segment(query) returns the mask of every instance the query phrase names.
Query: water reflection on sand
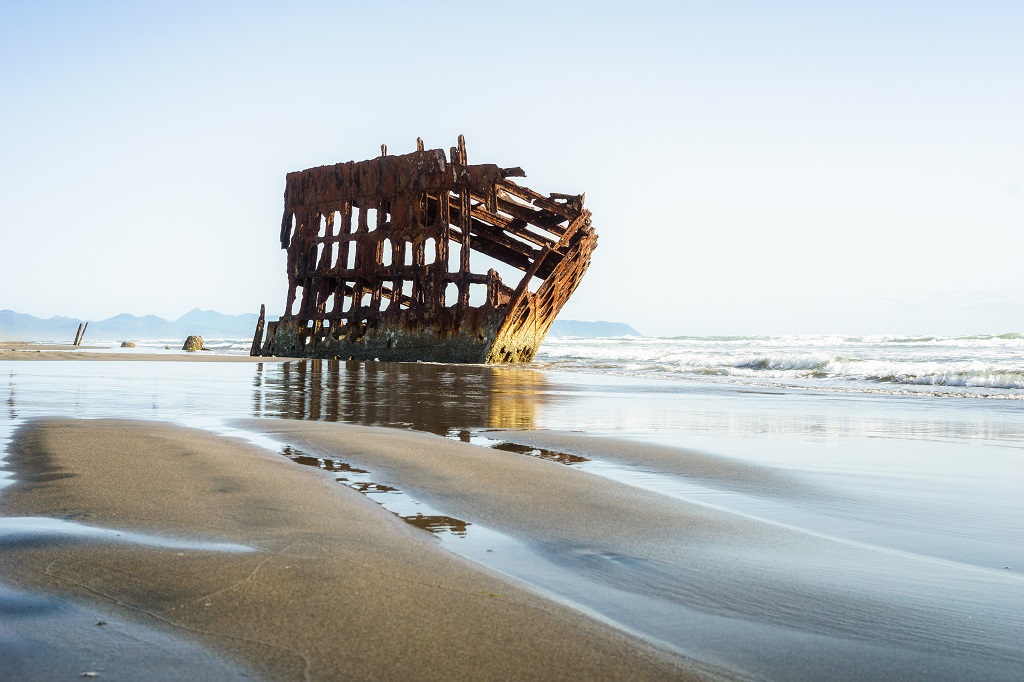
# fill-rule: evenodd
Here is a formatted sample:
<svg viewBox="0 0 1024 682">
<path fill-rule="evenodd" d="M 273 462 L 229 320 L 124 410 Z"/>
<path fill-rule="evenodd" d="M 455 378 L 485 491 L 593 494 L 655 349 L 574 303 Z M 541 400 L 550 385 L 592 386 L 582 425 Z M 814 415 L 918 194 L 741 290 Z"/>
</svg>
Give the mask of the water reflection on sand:
<svg viewBox="0 0 1024 682">
<path fill-rule="evenodd" d="M 311 360 L 274 365 L 258 364 L 253 379 L 253 416 L 334 421 L 371 425 L 402 426 L 444 435 L 453 431 L 477 428 L 535 429 L 538 413 L 550 399 L 549 394 L 552 389 L 543 372 L 527 367 L 460 366 L 425 363 L 366 363 Z"/>
</svg>

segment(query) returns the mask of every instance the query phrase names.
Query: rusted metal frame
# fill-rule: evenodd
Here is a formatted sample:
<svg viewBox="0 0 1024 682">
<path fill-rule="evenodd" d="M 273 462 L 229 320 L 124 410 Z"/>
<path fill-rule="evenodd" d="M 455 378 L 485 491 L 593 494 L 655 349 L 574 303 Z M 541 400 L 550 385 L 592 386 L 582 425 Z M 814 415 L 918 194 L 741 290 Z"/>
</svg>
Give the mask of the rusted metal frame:
<svg viewBox="0 0 1024 682">
<path fill-rule="evenodd" d="M 512 295 L 509 302 L 509 310 L 512 311 L 529 293 L 528 287 L 530 282 L 540 268 L 546 257 L 551 251 L 551 247 L 546 247 L 543 252 L 535 261 L 531 269 L 527 271 Z"/>
<path fill-rule="evenodd" d="M 412 302 L 411 297 L 402 294 L 400 288 L 395 289 L 392 285 L 392 288 L 382 287 L 382 296 L 400 303 L 404 303 L 411 306 Z"/>
<path fill-rule="evenodd" d="M 318 244 L 323 247 L 319 254 L 316 269 L 320 272 L 329 272 L 331 268 L 331 263 L 334 254 L 336 242 L 333 235 L 334 223 L 334 211 L 329 211 L 321 214 L 325 224 L 323 237 L 318 236 Z"/>
<path fill-rule="evenodd" d="M 506 217 L 497 211 L 492 212 L 481 203 L 473 204 L 472 213 L 473 217 L 494 226 L 500 230 L 507 232 L 509 237 L 522 243 L 531 243 L 542 248 L 557 240 L 557 234 L 553 237 L 537 233 L 529 229 L 530 225 L 527 221 L 520 217 L 510 216 Z"/>
<path fill-rule="evenodd" d="M 565 247 L 577 232 L 589 223 L 590 212 L 586 211 L 575 219 L 558 244 L 548 248 L 537 258 L 531 270 L 527 271 L 509 302 L 510 309 L 514 309 L 527 294 L 530 281 L 536 276 L 547 256 L 554 251 L 556 247 Z M 545 277 L 545 285 L 550 280 Z M 549 277 L 554 268 L 548 273 Z"/>
<path fill-rule="evenodd" d="M 543 248 L 557 242 L 560 234 L 532 225 L 521 217 L 506 216 L 495 212 L 494 217 L 499 221 L 506 223 L 506 226 L 502 228 L 511 238 L 518 242 Z"/>
<path fill-rule="evenodd" d="M 415 265 L 396 265 L 382 266 L 376 271 L 379 275 L 381 279 L 393 279 L 397 278 L 406 279 L 412 279 L 417 273 L 417 266 Z M 308 275 L 312 278 L 332 278 L 351 279 L 359 277 L 366 279 L 370 276 L 368 272 L 365 268 L 353 268 L 351 269 L 334 269 L 330 272 L 324 273 L 319 273 L 315 272 Z M 455 234 L 459 234 L 456 230 Z"/>
<path fill-rule="evenodd" d="M 468 184 L 464 184 L 460 194 L 460 208 L 458 219 L 461 236 L 460 265 L 459 271 L 462 276 L 462 280 L 458 283 L 459 289 L 459 301 L 458 308 L 459 314 L 469 305 L 469 286 L 465 279 L 466 275 L 472 271 L 470 265 L 472 225 L 471 209 L 472 201 Z"/>
<path fill-rule="evenodd" d="M 395 234 L 412 224 L 415 219 L 411 205 L 405 201 L 400 201 L 397 206 L 390 206 L 392 214 L 389 232 L 391 253 L 391 265 L 393 266 L 400 261 L 404 267 L 404 251 L 407 246 L 407 240 L 403 237 L 400 244 Z M 390 278 L 391 290 L 387 312 L 400 310 L 400 302 L 393 292 L 401 290 L 402 276 L 394 275 Z"/>
<path fill-rule="evenodd" d="M 290 231 L 281 239 L 289 244 L 287 252 L 287 268 L 289 276 L 289 288 L 286 300 L 286 306 L 284 316 L 285 319 L 292 319 L 297 311 L 293 313 L 295 306 L 295 301 L 298 294 L 299 278 L 299 272 L 301 256 L 300 249 L 291 241 L 291 235 Z M 300 217 L 297 212 L 293 212 L 291 220 L 295 222 L 295 231 L 300 232 L 301 226 Z"/>
<path fill-rule="evenodd" d="M 523 254 L 519 251 L 512 250 L 499 243 L 487 239 L 481 238 L 476 241 L 474 247 L 479 252 L 525 272 L 532 267 L 533 259 Z M 461 230 L 457 227 L 453 226 L 449 232 L 459 236 L 461 241 Z"/>
<path fill-rule="evenodd" d="M 333 229 L 334 212 L 321 210 L 315 214 L 314 223 L 316 228 L 315 239 L 310 251 L 310 256 L 316 251 L 315 262 L 312 279 L 316 280 L 311 290 L 313 296 L 314 314 L 313 312 L 314 323 L 311 338 L 312 347 L 315 347 L 326 316 L 326 304 L 333 294 L 333 288 L 330 284 L 322 275 L 330 270 L 330 262 L 333 251 L 333 244 L 330 240 Z M 323 225 L 324 236 L 320 235 L 321 221 Z"/>
<path fill-rule="evenodd" d="M 531 261 L 536 258 L 544 247 L 550 247 L 555 240 L 524 229 L 512 234 L 507 234 L 496 226 L 489 225 L 483 220 L 473 219 L 471 231 L 497 244 L 496 248 L 488 248 L 477 242 L 476 249 L 507 264 L 524 271 L 528 270 L 530 265 L 510 254 L 505 249 L 527 256 Z M 482 212 L 477 205 L 473 208 L 477 214 L 488 219 L 494 218 L 503 219 L 500 215 Z M 524 241 L 519 241 L 514 237 L 527 238 L 542 247 L 542 249 L 533 249 Z M 540 276 L 545 277 L 554 265 L 549 264 L 542 266 Z M 513 217 L 509 222 L 519 220 L 524 226 L 528 225 L 522 217 Z M 451 209 L 457 213 L 462 210 L 452 205 Z"/>
<path fill-rule="evenodd" d="M 582 195 L 568 195 L 562 194 L 554 195 L 550 198 L 542 195 L 529 188 L 508 180 L 503 180 L 498 182 L 498 186 L 507 192 L 544 210 L 561 215 L 566 220 L 573 220 L 580 211 L 569 205 L 570 200 L 582 201 Z M 554 196 L 566 198 L 566 205 L 554 200 Z"/>
<path fill-rule="evenodd" d="M 515 239 L 500 228 L 474 218 L 471 222 L 471 229 L 472 233 L 518 253 L 532 260 L 540 253 L 540 249 L 553 243 L 553 240 L 537 245 L 541 248 L 537 248 L 525 242 Z"/>
<path fill-rule="evenodd" d="M 566 223 L 571 220 L 555 213 L 540 209 L 528 204 L 521 203 L 514 197 L 504 192 L 498 192 L 498 210 L 513 217 L 522 219 L 532 227 L 552 233 L 552 240 L 556 239 L 564 232 Z"/>
<path fill-rule="evenodd" d="M 556 248 L 559 239 L 558 235 L 541 234 L 539 230 L 531 229 L 535 227 L 527 223 L 520 218 L 512 218 L 509 227 L 505 230 L 510 236 L 521 243 L 527 243 L 528 238 L 533 244 L 539 245 L 542 249 L 546 247 Z M 535 253 L 537 254 L 541 253 L 539 249 Z"/>
<path fill-rule="evenodd" d="M 424 303 L 432 307 L 439 308 L 444 307 L 444 285 L 442 276 L 448 271 L 449 249 L 449 241 L 451 237 L 451 222 L 449 192 L 444 189 L 445 200 L 441 201 L 438 196 L 437 203 L 436 225 L 437 229 L 438 257 L 433 270 L 434 285 L 433 290 L 433 300 Z"/>
<path fill-rule="evenodd" d="M 291 209 L 286 209 L 282 217 L 280 235 L 281 249 L 287 249 L 290 245 L 291 235 L 291 231 L 293 227 L 293 222 L 296 220 L 295 211 Z M 286 185 L 286 193 L 285 198 L 287 207 L 288 204 L 288 196 L 287 191 L 288 187 Z"/>
<path fill-rule="evenodd" d="M 566 257 L 579 252 L 580 238 L 563 237 L 582 210 L 582 195 L 551 195 L 550 199 L 510 182 L 501 190 L 503 179 L 522 174 L 520 169 L 503 169 L 490 165 L 468 167 L 463 138 L 447 160 L 438 149 L 431 153 L 431 169 L 415 156 L 393 163 L 390 158 L 311 169 L 289 177 L 285 198 L 287 217 L 282 217 L 282 234 L 288 232 L 289 250 L 290 302 L 301 295 L 299 343 L 314 347 L 324 334 L 338 335 L 348 327 L 352 343 L 398 303 L 398 314 L 432 318 L 443 303 L 445 285 L 457 284 L 460 300 L 451 302 L 452 317 L 439 316 L 437 330 L 442 336 L 461 327 L 464 313 L 475 326 L 479 310 L 469 311 L 470 288 L 483 284 L 488 289 L 484 306 L 509 306 L 506 321 L 535 329 L 534 309 L 546 320 L 562 302 L 549 285 L 552 272 L 561 281 L 579 280 L 568 272 L 586 271 L 586 263 L 563 263 Z M 476 251 L 524 271 L 516 290 L 504 285 L 493 268 L 484 275 L 471 272 L 471 253 Z M 325 213 L 325 233 L 322 238 L 312 218 L 312 208 L 331 208 L 343 199 L 360 208 L 357 222 Z M 533 357 L 528 348 L 518 349 L 516 339 L 500 354 L 510 360 Z M 428 268 L 424 261 L 427 234 L 434 238 L 436 257 Z M 365 221 L 369 207 L 377 210 L 376 228 L 388 234 L 365 237 L 374 228 Z M 459 263 L 448 263 L 450 241 L 461 244 Z M 534 276 L 546 280 L 535 295 L 528 291 Z M 508 338 L 511 325 L 502 324 L 501 338 Z M 396 202 L 387 221 L 386 199 Z M 414 267 L 404 266 L 411 248 L 413 252 Z M 428 204 L 428 192 L 439 198 L 442 191 L 445 196 Z M 390 249 L 388 265 L 384 266 L 383 249 Z M 359 262 L 348 265 L 354 247 Z M 347 228 L 335 234 L 336 222 Z M 595 239 L 583 239 L 592 249 Z"/>
<path fill-rule="evenodd" d="M 473 217 L 478 219 L 508 233 L 510 237 L 542 247 L 549 245 L 555 238 L 538 234 L 528 229 L 529 224 L 521 218 L 509 216 L 507 217 L 496 211 L 492 212 L 479 203 L 474 205 L 472 213 Z"/>
<path fill-rule="evenodd" d="M 590 225 L 590 221 L 591 213 L 585 209 L 578 217 L 571 222 L 566 231 L 554 248 L 557 250 L 565 249 L 574 235 L 582 228 Z"/>
<path fill-rule="evenodd" d="M 318 232 L 318 223 L 319 212 L 313 209 L 307 208 L 301 220 L 302 224 L 296 229 L 296 237 L 301 229 L 302 235 L 302 250 L 305 256 L 299 266 L 304 266 L 305 276 L 303 280 L 303 296 L 300 305 L 299 318 L 305 321 L 311 320 L 314 314 L 316 297 L 315 284 L 310 272 L 310 264 L 315 261 L 316 247 L 316 232 Z M 315 231 L 312 226 L 315 222 L 317 226 Z"/>
<path fill-rule="evenodd" d="M 352 201 L 346 200 L 342 203 L 341 218 L 341 226 L 339 232 L 339 250 L 337 266 L 339 271 L 348 269 L 349 255 L 352 242 L 349 238 L 352 230 Z"/>
<path fill-rule="evenodd" d="M 469 257 L 472 252 L 471 246 L 473 223 L 472 213 L 473 199 L 470 193 L 468 176 L 463 172 L 459 190 L 459 226 L 462 232 L 462 242 L 459 254 L 460 259 L 459 272 L 462 276 L 459 286 L 459 305 L 457 317 L 461 317 L 463 311 L 469 304 L 469 285 L 466 281 L 466 275 L 470 273 Z M 469 160 L 466 154 L 466 139 L 465 135 L 459 135 L 459 162 L 464 168 L 469 166 Z"/>
<path fill-rule="evenodd" d="M 368 280 L 365 263 L 367 256 L 364 236 L 369 233 L 367 206 L 362 198 L 353 198 L 351 202 L 353 207 L 359 209 L 356 219 L 356 227 L 350 234 L 354 236 L 349 242 L 355 244 L 355 255 L 352 271 L 350 278 L 353 282 L 352 313 L 352 323 L 359 324 L 363 319 L 367 319 L 371 307 L 364 304 L 364 298 L 369 292 L 372 300 L 372 289 Z"/>
<path fill-rule="evenodd" d="M 382 248 L 382 240 L 378 240 L 372 250 L 373 261 L 372 268 L 376 275 L 375 280 L 372 284 L 371 293 L 370 309 L 378 313 L 380 312 L 382 281 L 380 275 L 380 270 L 382 266 L 381 250 Z M 386 221 L 386 213 L 384 209 L 385 203 L 381 198 L 377 203 L 375 215 L 376 220 L 375 231 L 380 231 Z M 382 156 L 386 150 L 382 147 Z"/>
<path fill-rule="evenodd" d="M 474 217 L 472 221 L 471 233 L 479 235 L 531 259 L 538 253 L 539 249 L 534 249 L 524 242 L 515 240 L 511 236 L 503 234 L 500 228 L 489 225 L 482 220 L 478 220 Z M 453 198 L 449 198 L 449 210 L 452 221 L 461 224 L 461 211 L 460 202 Z M 535 241 L 542 247 L 549 244 L 555 240 L 543 240 L 541 236 Z M 483 213 L 474 207 L 470 214 L 476 213 L 487 218 L 495 214 Z M 514 266 L 524 270 L 529 266 L 523 267 L 516 265 Z"/>
<path fill-rule="evenodd" d="M 477 284 L 487 284 L 487 274 L 482 274 L 469 272 L 465 273 L 459 272 L 448 272 L 443 277 L 444 283 L 453 283 L 458 284 L 462 282 Z"/>
<path fill-rule="evenodd" d="M 515 218 L 519 218 L 531 225 L 552 233 L 557 237 L 564 233 L 565 227 L 560 224 L 569 220 L 559 215 L 530 207 L 508 199 L 499 192 L 497 201 L 499 210 Z"/>
<path fill-rule="evenodd" d="M 532 264 L 533 260 L 541 253 L 543 248 L 550 245 L 550 243 L 541 245 L 539 249 L 511 238 L 500 229 L 490 226 L 483 222 L 474 220 L 473 225 L 473 234 L 496 245 L 527 258 L 527 263 Z M 517 268 L 524 271 L 529 267 Z M 508 265 L 515 265 L 513 262 Z"/>
<path fill-rule="evenodd" d="M 487 305 L 493 308 L 496 308 L 509 300 L 514 294 L 515 290 L 502 282 L 498 273 L 493 268 L 488 271 L 486 278 L 487 292 Z"/>
<path fill-rule="evenodd" d="M 471 198 L 477 200 L 476 204 L 470 203 L 470 216 L 476 221 L 480 221 L 504 230 L 516 219 L 508 218 L 496 212 L 492 213 L 485 207 L 479 196 L 470 194 Z M 461 222 L 462 202 L 453 201 L 451 207 L 453 220 Z M 541 236 L 531 235 L 529 241 L 543 248 L 555 240 L 545 238 Z"/>
<path fill-rule="evenodd" d="M 591 232 L 578 239 L 570 246 L 568 255 L 559 268 L 555 271 L 554 276 L 545 281 L 534 296 L 538 308 L 539 322 L 547 327 L 553 322 L 565 299 L 574 292 L 589 266 L 590 256 L 596 244 L 596 236 Z"/>
<path fill-rule="evenodd" d="M 468 159 L 464 136 L 459 134 L 457 147 L 451 149 L 451 160 L 456 172 L 459 207 L 458 215 L 450 218 L 457 218 L 460 235 L 460 262 L 458 272 L 459 276 L 457 284 L 459 295 L 458 302 L 456 306 L 456 326 L 459 324 L 469 301 L 469 285 L 466 280 L 466 276 L 470 273 L 471 239 L 472 222 L 471 211 L 472 200 L 470 191 L 468 169 Z M 451 203 L 451 194 L 449 194 L 449 208 Z"/>
<path fill-rule="evenodd" d="M 427 282 L 424 278 L 430 275 L 431 270 L 426 267 L 426 236 L 433 237 L 437 231 L 437 215 L 431 216 L 431 207 L 427 192 L 421 192 L 418 196 L 412 211 L 409 228 L 424 237 L 422 250 L 423 254 L 422 262 L 414 243 L 405 245 L 402 257 L 402 264 L 405 265 L 406 249 L 413 248 L 411 260 L 413 267 L 413 273 L 404 280 L 411 282 L 411 295 L 412 301 L 411 310 L 415 312 L 420 310 L 420 304 L 424 299 L 425 292 L 427 288 Z M 435 243 L 435 251 L 432 257 L 435 263 L 437 259 L 437 248 Z M 423 268 L 415 267 L 418 262 L 425 264 Z M 435 205 L 434 211 L 435 215 L 437 210 Z"/>
<path fill-rule="evenodd" d="M 589 226 L 589 213 L 577 219 L 567 232 L 565 237 L 556 245 L 552 249 L 544 263 L 539 267 L 537 276 L 545 280 L 545 285 L 551 278 L 558 270 L 560 265 L 565 259 L 570 257 L 572 249 L 571 239 L 579 230 Z M 557 253 L 559 257 L 556 261 L 551 257 L 551 253 Z M 544 284 L 540 286 L 543 288 Z"/>
<path fill-rule="evenodd" d="M 534 258 L 523 257 L 520 252 L 510 250 L 495 242 L 484 239 L 477 239 L 474 247 L 477 251 L 525 272 L 530 271 L 533 267 L 533 262 L 543 253 L 545 249 L 536 250 Z M 553 267 L 558 263 L 549 255 L 548 259 L 540 268 L 537 275 L 543 279 L 547 277 Z M 554 243 L 544 248 L 554 251 Z M 555 252 L 559 261 L 561 257 L 560 253 Z M 459 229 L 453 226 L 451 231 L 455 232 Z"/>
</svg>

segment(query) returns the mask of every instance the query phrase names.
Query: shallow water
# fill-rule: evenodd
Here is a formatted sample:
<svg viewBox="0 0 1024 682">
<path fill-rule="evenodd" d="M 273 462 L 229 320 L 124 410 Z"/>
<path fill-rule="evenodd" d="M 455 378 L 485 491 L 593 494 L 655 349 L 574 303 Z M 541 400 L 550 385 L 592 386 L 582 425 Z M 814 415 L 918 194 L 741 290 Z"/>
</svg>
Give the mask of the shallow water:
<svg viewBox="0 0 1024 682">
<path fill-rule="evenodd" d="M 1024 660 L 1015 643 L 1024 639 L 1024 413 L 1022 401 L 828 391 L 561 372 L 534 367 L 494 367 L 309 361 L 256 364 L 91 362 L 0 363 L 0 394 L 8 427 L 20 420 L 45 415 L 163 419 L 224 432 L 224 420 L 236 417 L 272 417 L 412 428 L 480 445 L 552 460 L 643 489 L 736 514 L 779 529 L 845 559 L 775 554 L 758 568 L 756 555 L 737 555 L 731 562 L 764 574 L 734 585 L 697 560 L 693 566 L 619 554 L 611 548 L 548 546 L 506 534 L 472 518 L 452 518 L 437 499 L 430 508 L 414 491 L 383 488 L 368 463 L 336 460 L 276 442 L 263 443 L 299 463 L 335 472 L 342 483 L 368 494 L 403 518 L 420 516 L 453 550 L 521 579 L 602 618 L 706 661 L 765 679 L 878 679 L 897 669 L 905 679 L 1018 679 Z M 529 442 L 552 430 L 681 449 L 678 467 L 640 462 L 614 443 L 552 447 Z M 820 601 L 816 590 L 835 597 Z"/>
</svg>

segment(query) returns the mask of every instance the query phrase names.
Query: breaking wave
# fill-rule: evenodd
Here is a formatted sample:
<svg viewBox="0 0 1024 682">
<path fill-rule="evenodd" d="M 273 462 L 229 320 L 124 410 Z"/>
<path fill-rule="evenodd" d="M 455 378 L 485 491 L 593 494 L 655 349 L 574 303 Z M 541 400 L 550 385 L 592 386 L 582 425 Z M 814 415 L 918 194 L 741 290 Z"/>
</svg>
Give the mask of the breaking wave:
<svg viewBox="0 0 1024 682">
<path fill-rule="evenodd" d="M 954 336 L 876 336 L 858 337 L 826 336 L 742 337 L 738 336 L 594 339 L 570 338 L 548 339 L 537 358 L 553 368 L 707 380 L 712 379 L 740 381 L 750 383 L 783 383 L 794 386 L 878 392 L 887 385 L 905 387 L 944 387 L 950 389 L 988 389 L 1000 391 L 999 397 L 1024 398 L 1024 335 L 1017 333 L 994 335 Z"/>
</svg>

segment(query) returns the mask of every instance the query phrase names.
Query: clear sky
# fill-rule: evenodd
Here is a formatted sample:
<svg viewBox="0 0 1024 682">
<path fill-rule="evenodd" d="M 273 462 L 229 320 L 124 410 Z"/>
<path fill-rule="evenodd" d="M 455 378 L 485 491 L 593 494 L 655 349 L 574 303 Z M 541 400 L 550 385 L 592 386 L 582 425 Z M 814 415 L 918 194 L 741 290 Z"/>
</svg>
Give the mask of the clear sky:
<svg viewBox="0 0 1024 682">
<path fill-rule="evenodd" d="M 286 278 L 278 236 L 286 172 L 377 155 L 382 142 L 395 154 L 410 152 L 421 135 L 429 148 L 448 148 L 464 132 L 471 162 L 524 167 L 527 185 L 542 192 L 585 193 L 601 239 L 591 269 L 561 317 L 628 322 L 645 334 L 818 333 L 997 333 L 1024 330 L 1024 2 L 865 1 L 404 3 L 282 2 L 2 2 L 0 9 L 0 307 L 37 315 L 101 319 L 120 312 L 176 317 L 195 307 L 234 313 L 283 310 Z"/>
</svg>

